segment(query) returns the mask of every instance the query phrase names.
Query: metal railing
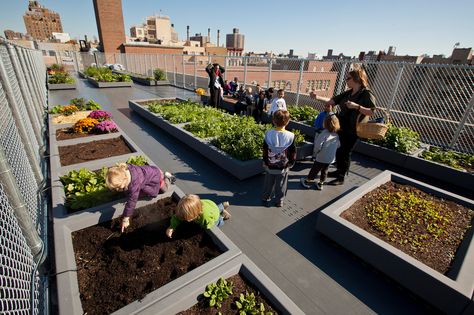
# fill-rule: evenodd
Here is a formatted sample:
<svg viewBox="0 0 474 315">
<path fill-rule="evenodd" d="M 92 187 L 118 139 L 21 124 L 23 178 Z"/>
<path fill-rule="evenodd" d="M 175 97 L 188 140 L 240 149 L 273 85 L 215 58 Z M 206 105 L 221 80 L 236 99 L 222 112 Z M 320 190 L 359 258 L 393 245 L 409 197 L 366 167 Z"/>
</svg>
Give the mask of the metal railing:
<svg viewBox="0 0 474 315">
<path fill-rule="evenodd" d="M 123 65 L 127 71 L 152 77 L 153 69 L 160 68 L 168 74 L 168 79 L 173 85 L 188 89 L 207 88 L 208 77 L 204 70 L 207 64 L 217 62 L 225 67 L 224 79 L 231 81 L 236 77 L 246 86 L 254 87 L 257 83 L 266 88 L 286 89 L 285 97 L 289 105 L 310 105 L 322 111 L 324 104 L 309 97 L 309 92 L 314 91 L 320 96 L 331 97 L 340 93 L 346 89 L 345 77 L 355 64 L 363 66 L 368 74 L 369 86 L 376 96 L 378 110 L 376 115 L 389 117 L 392 124 L 399 127 L 407 127 L 419 132 L 422 142 L 468 153 L 474 153 L 474 119 L 473 115 L 474 95 L 474 66 L 464 65 L 441 65 L 392 62 L 324 61 L 305 59 L 187 55 L 141 54 L 129 53 L 125 54 L 83 53 L 74 53 L 74 63 L 76 70 L 83 70 L 94 63 L 100 65 L 118 63 Z"/>
<path fill-rule="evenodd" d="M 47 233 L 46 200 L 42 194 L 46 184 L 47 170 L 44 163 L 46 143 L 45 120 L 47 97 L 45 82 L 46 78 L 46 70 L 41 52 L 12 45 L 0 40 L 0 245 L 2 268 L 0 279 L 2 293 L 0 297 L 0 314 L 47 314 L 47 302 L 44 277 L 39 275 L 38 269 L 47 251 Z"/>
</svg>

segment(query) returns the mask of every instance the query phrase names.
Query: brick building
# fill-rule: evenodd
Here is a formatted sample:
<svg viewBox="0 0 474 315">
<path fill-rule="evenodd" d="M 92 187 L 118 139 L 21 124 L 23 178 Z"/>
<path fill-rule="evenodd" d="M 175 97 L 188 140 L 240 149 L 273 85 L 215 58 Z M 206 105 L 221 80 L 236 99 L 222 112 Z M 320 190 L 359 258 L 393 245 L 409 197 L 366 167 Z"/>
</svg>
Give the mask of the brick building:
<svg viewBox="0 0 474 315">
<path fill-rule="evenodd" d="M 103 51 L 106 53 L 117 53 L 121 51 L 121 45 L 126 42 L 122 8 L 122 4 L 121 0 L 93 0 L 95 14 L 98 32 Z"/>
<path fill-rule="evenodd" d="M 58 13 L 52 11 L 39 4 L 39 1 L 29 1 L 28 9 L 23 17 L 27 32 L 27 34 L 37 40 L 46 40 L 52 38 L 52 32 L 63 33 L 63 30 L 60 17 Z"/>
</svg>

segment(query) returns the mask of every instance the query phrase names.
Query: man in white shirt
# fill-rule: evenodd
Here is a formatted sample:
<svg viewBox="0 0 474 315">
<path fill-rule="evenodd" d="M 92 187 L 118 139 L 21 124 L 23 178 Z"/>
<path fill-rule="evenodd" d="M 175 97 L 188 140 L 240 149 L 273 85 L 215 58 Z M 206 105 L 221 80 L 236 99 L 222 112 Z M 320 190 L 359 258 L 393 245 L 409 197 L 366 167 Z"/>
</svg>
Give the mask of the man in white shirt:
<svg viewBox="0 0 474 315">
<path fill-rule="evenodd" d="M 277 92 L 278 97 L 272 100 L 271 106 L 269 111 L 268 112 L 268 113 L 271 117 L 275 111 L 276 112 L 278 110 L 287 110 L 285 98 L 284 100 L 284 91 L 283 89 L 279 89 Z"/>
</svg>

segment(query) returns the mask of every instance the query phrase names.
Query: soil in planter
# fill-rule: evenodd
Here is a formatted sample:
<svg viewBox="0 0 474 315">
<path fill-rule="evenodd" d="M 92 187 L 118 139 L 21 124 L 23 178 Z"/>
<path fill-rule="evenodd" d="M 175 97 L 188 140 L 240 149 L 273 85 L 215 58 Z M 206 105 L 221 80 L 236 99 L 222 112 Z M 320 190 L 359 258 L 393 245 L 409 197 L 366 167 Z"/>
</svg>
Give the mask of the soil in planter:
<svg viewBox="0 0 474 315">
<path fill-rule="evenodd" d="M 194 223 L 183 223 L 175 232 L 171 240 L 164 234 L 170 222 L 170 217 L 176 207 L 176 203 L 170 198 L 166 198 L 148 206 L 137 209 L 129 227 L 124 235 L 119 232 L 120 220 L 116 219 L 72 233 L 80 295 L 84 313 L 91 314 L 109 314 L 135 301 L 143 298 L 149 293 L 216 257 L 220 254 L 219 250 L 204 230 Z"/>
<path fill-rule="evenodd" d="M 468 208 L 451 201 L 442 199 L 422 191 L 412 186 L 389 182 L 373 190 L 354 203 L 351 207 L 342 213 L 341 217 L 347 220 L 441 273 L 446 274 L 449 270 L 454 260 L 456 253 L 474 218 L 474 211 Z M 410 211 L 399 210 L 404 209 L 414 209 Z M 392 205 L 387 208 L 388 204 Z"/>
<path fill-rule="evenodd" d="M 72 128 L 61 128 L 63 129 L 58 129 L 56 132 L 56 139 L 57 141 L 73 139 L 78 138 L 87 137 L 97 135 L 103 135 L 100 133 L 75 133 Z M 114 131 L 110 133 L 114 133 L 118 131 Z"/>
<path fill-rule="evenodd" d="M 222 306 L 218 309 L 213 307 L 209 307 L 207 302 L 202 294 L 198 297 L 199 302 L 188 310 L 178 313 L 178 315 L 203 315 L 216 314 L 219 312 L 226 315 L 239 314 L 235 301 L 238 301 L 240 293 L 246 294 L 244 292 L 254 293 L 258 307 L 262 302 L 265 306 L 265 314 L 270 311 L 274 314 L 278 314 L 265 297 L 251 284 L 239 274 L 237 274 L 225 280 L 233 283 L 233 295 L 230 296 L 222 302 Z"/>
<path fill-rule="evenodd" d="M 72 145 L 58 147 L 61 165 L 64 166 L 100 159 L 131 153 L 133 152 L 127 144 L 122 136 L 112 139 L 100 140 Z"/>
</svg>

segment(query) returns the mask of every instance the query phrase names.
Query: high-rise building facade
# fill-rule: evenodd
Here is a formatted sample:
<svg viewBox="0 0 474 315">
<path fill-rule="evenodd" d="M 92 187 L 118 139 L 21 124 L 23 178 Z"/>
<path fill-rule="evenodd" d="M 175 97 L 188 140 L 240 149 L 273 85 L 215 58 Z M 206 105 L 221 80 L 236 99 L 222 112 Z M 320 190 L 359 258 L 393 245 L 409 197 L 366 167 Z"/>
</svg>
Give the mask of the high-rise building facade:
<svg viewBox="0 0 474 315">
<path fill-rule="evenodd" d="M 40 5 L 38 1 L 29 1 L 28 9 L 23 17 L 27 32 L 27 34 L 35 39 L 40 40 L 46 40 L 51 38 L 53 32 L 59 33 L 63 32 L 61 21 L 59 14 L 48 9 L 41 5 Z"/>
<path fill-rule="evenodd" d="M 162 45 L 172 45 L 172 43 L 178 42 L 178 34 L 174 31 L 174 26 L 171 22 L 169 16 L 158 15 L 160 16 L 151 16 L 147 17 L 145 23 L 139 26 L 133 26 L 130 30 L 130 35 L 132 39 L 138 39 L 142 40 L 146 38 L 150 42 L 154 42 L 158 43 Z"/>
<path fill-rule="evenodd" d="M 103 51 L 106 53 L 116 53 L 121 51 L 121 45 L 126 42 L 124 24 L 121 0 L 93 0 L 94 8 L 99 36 Z"/>
</svg>

